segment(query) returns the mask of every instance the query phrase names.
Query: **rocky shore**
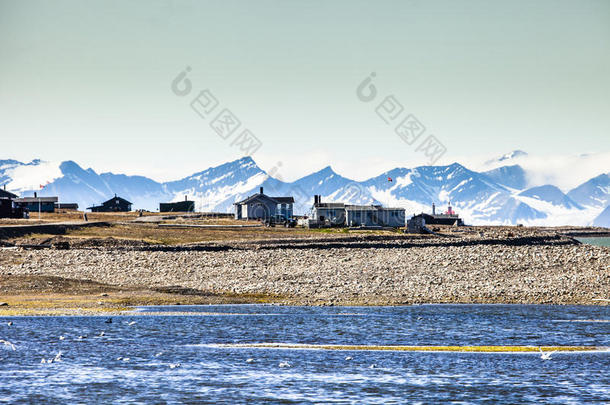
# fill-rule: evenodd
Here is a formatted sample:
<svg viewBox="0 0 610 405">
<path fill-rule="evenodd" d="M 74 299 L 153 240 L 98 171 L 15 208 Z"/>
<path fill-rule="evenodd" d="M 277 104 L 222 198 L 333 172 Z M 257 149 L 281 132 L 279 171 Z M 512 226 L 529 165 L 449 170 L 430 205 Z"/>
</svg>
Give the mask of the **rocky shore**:
<svg viewBox="0 0 610 405">
<path fill-rule="evenodd" d="M 34 250 L 18 248 L 0 250 L 0 276 L 56 276 L 69 279 L 88 280 L 126 288 L 141 286 L 152 288 L 176 286 L 212 294 L 264 296 L 275 302 L 309 305 L 385 305 L 423 303 L 525 303 L 606 305 L 610 294 L 610 248 L 579 244 L 574 239 L 551 232 L 521 233 L 506 232 L 502 235 L 483 231 L 444 238 L 389 236 L 315 238 L 261 242 L 251 241 L 219 245 L 213 244 L 181 246 L 170 248 L 145 246 L 109 247 L 105 246 Z"/>
</svg>

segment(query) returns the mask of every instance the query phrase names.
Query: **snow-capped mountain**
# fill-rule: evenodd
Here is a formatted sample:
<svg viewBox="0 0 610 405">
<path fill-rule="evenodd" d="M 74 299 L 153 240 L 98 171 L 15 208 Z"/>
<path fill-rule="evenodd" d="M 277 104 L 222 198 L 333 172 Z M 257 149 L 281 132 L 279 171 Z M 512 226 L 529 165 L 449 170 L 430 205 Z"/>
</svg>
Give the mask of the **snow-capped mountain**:
<svg viewBox="0 0 610 405">
<path fill-rule="evenodd" d="M 554 185 L 566 193 L 580 185 L 585 181 L 603 173 L 608 173 L 608 163 L 610 159 L 610 151 L 590 153 L 561 155 L 542 154 L 529 154 L 519 150 L 515 150 L 499 157 L 482 162 L 483 157 L 474 158 L 469 161 L 472 165 L 471 169 L 486 173 L 500 183 L 522 191 L 530 187 L 541 186 L 549 184 Z M 495 169 L 505 167 L 506 173 L 498 173 Z M 581 205 L 586 205 L 571 196 L 569 196 Z"/>
<path fill-rule="evenodd" d="M 307 196 L 310 202 L 315 194 L 321 195 L 325 201 L 349 201 L 354 204 L 364 204 L 379 203 L 361 184 L 337 174 L 329 165 L 321 170 L 297 180 L 291 186 L 299 190 L 303 194 Z"/>
<path fill-rule="evenodd" d="M 606 207 L 610 202 L 610 174 L 602 174 L 591 179 L 579 186 L 568 192 L 567 196 L 581 205 L 591 206 L 601 208 Z"/>
<path fill-rule="evenodd" d="M 166 192 L 163 185 L 155 181 L 142 176 L 128 176 L 121 174 L 106 173 L 98 174 L 92 169 L 83 169 L 76 163 L 72 161 L 57 163 L 35 160 L 29 163 L 23 163 L 15 161 L 0 161 L 0 182 L 4 183 L 7 188 L 22 196 L 31 196 L 35 192 L 42 196 L 59 196 L 61 202 L 77 202 L 81 210 L 99 204 L 117 194 L 129 200 L 138 208 L 151 209 L 158 208 L 158 202 L 174 196 Z"/>
<path fill-rule="evenodd" d="M 560 190 L 560 189 L 552 185 L 545 185 L 528 189 L 519 193 L 519 196 L 530 197 L 542 201 L 546 201 L 553 205 L 569 209 L 575 209 L 582 210 L 583 208 Z"/>
<path fill-rule="evenodd" d="M 487 176 L 497 183 L 516 190 L 521 190 L 527 188 L 527 179 L 525 170 L 518 165 L 512 165 L 510 166 L 504 166 L 484 172 Z"/>
<path fill-rule="evenodd" d="M 180 180 L 160 183 L 146 177 L 109 173 L 98 174 L 92 169 L 84 169 L 72 161 L 56 163 L 37 160 L 27 163 L 10 160 L 0 160 L 0 185 L 5 184 L 7 189 L 23 196 L 39 191 L 40 195 L 58 195 L 61 202 L 77 202 L 82 209 L 109 199 L 116 194 L 133 202 L 135 209 L 157 210 L 159 202 L 180 201 L 186 196 L 196 202 L 196 209 L 202 211 L 229 212 L 233 210 L 233 203 L 258 192 L 261 186 L 269 196 L 293 196 L 295 200 L 295 213 L 307 214 L 315 194 L 321 195 L 323 201 L 340 201 L 355 204 L 380 204 L 405 208 L 408 215 L 430 210 L 434 202 L 439 212 L 450 202 L 467 223 L 480 224 L 589 225 L 610 202 L 610 177 L 606 174 L 595 177 L 565 194 L 554 185 L 526 188 L 527 177 L 521 166 L 512 164 L 481 172 L 471 170 L 457 163 L 445 166 L 423 166 L 412 168 L 396 168 L 364 181 L 354 181 L 337 173 L 329 166 L 292 182 L 283 182 L 266 173 L 249 156 L 193 174 Z"/>
<path fill-rule="evenodd" d="M 413 202 L 419 204 L 425 211 L 429 211 L 432 203 L 451 203 L 472 222 L 483 223 L 495 222 L 504 223 L 514 223 L 520 221 L 544 218 L 545 214 L 534 209 L 515 199 L 509 189 L 484 174 L 472 171 L 457 163 L 446 166 L 423 166 L 412 169 L 395 169 L 380 176 L 366 181 L 362 184 L 368 188 L 373 196 L 384 201 L 390 201 L 395 205 L 403 206 L 401 202 Z M 391 182 L 387 181 L 387 177 L 392 178 Z"/>
<path fill-rule="evenodd" d="M 166 190 L 173 196 L 172 201 L 182 200 L 186 196 L 196 202 L 196 210 L 212 212 L 227 212 L 231 210 L 234 202 L 243 198 L 256 189 L 269 177 L 249 156 L 244 158 L 199 172 L 180 180 L 164 183 Z"/>
<path fill-rule="evenodd" d="M 505 164 L 508 162 L 506 161 L 511 161 L 520 158 L 527 157 L 528 155 L 527 153 L 521 150 L 515 150 L 498 157 L 494 159 L 489 160 L 485 163 L 488 165 L 493 165 L 498 163 Z"/>
</svg>

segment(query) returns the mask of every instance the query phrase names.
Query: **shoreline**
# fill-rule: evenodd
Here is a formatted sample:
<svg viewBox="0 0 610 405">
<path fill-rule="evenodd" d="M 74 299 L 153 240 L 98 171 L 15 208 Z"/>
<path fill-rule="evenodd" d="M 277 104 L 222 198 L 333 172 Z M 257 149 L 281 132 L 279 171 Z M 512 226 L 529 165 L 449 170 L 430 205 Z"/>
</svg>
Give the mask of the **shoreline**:
<svg viewBox="0 0 610 405">
<path fill-rule="evenodd" d="M 5 302 L 9 306 L 0 306 L 0 315 L 116 314 L 138 305 L 164 305 L 264 303 L 313 306 L 388 306 L 422 304 L 538 304 L 606 306 L 610 297 L 610 248 L 583 244 L 559 230 L 515 227 L 442 228 L 440 235 L 408 235 L 396 233 L 297 232 L 269 233 L 272 237 L 187 243 L 172 245 L 151 244 L 144 241 L 74 235 L 56 236 L 34 236 L 24 239 L 5 241 L 13 246 L 0 249 L 0 303 Z"/>
<path fill-rule="evenodd" d="M 344 302 L 336 303 L 321 302 L 313 303 L 290 299 L 279 299 L 271 297 L 261 298 L 226 296 L 220 295 L 208 300 L 194 300 L 180 296 L 157 298 L 150 299 L 150 297 L 140 299 L 136 294 L 122 298 L 130 304 L 115 303 L 111 300 L 104 301 L 96 297 L 90 297 L 79 295 L 40 294 L 35 297 L 31 296 L 27 297 L 29 304 L 24 304 L 22 298 L 14 299 L 9 296 L 1 296 L 4 303 L 9 304 L 0 308 L 0 318 L 23 317 L 70 316 L 97 316 L 104 317 L 127 316 L 206 316 L 221 315 L 226 316 L 235 314 L 181 311 L 180 308 L 186 306 L 196 306 L 200 307 L 226 305 L 265 305 L 307 307 L 358 307 L 362 308 L 381 307 L 396 307 L 448 305 L 465 306 L 490 305 L 497 306 L 517 306 L 521 305 L 536 306 L 556 306 L 560 307 L 569 306 L 594 307 L 607 306 L 609 303 L 601 303 L 594 301 L 587 303 L 534 303 L 495 301 L 474 301 L 391 303 L 378 303 Z M 176 310 L 159 312 L 145 312 L 137 311 L 138 307 L 170 307 Z M 75 305 L 66 305 L 69 301 Z"/>
</svg>

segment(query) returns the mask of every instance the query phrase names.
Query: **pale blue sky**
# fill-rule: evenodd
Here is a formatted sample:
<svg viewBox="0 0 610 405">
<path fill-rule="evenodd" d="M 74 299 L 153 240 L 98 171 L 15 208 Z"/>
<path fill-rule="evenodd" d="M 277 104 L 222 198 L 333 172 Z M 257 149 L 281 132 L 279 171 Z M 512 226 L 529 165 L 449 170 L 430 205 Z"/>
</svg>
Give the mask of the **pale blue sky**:
<svg viewBox="0 0 610 405">
<path fill-rule="evenodd" d="M 72 159 L 98 170 L 126 171 L 168 180 L 241 156 L 243 152 L 218 136 L 188 105 L 198 92 L 207 88 L 261 140 L 262 146 L 253 156 L 267 171 L 280 160 L 283 177 L 292 178 L 330 164 L 357 177 L 366 177 L 395 166 L 412 166 L 426 161 L 416 147 L 407 145 L 373 112 L 378 100 L 391 94 L 448 148 L 438 164 L 521 149 L 540 156 L 609 151 L 610 117 L 610 1 L 603 1 L 262 1 L 14 1 L 0 0 L 0 131 L 3 139 L 0 158 L 61 160 Z M 358 100 L 355 89 L 370 72 L 376 72 L 375 84 L 381 97 L 369 105 Z M 169 88 L 172 81 L 188 64 L 193 93 L 178 98 Z"/>
</svg>

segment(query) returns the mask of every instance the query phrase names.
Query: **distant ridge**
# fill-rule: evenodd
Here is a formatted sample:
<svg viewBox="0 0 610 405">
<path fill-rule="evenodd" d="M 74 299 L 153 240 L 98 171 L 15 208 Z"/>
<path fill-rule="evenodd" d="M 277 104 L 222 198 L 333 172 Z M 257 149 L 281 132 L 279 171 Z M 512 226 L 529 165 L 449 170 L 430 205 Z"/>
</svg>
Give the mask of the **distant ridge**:
<svg viewBox="0 0 610 405">
<path fill-rule="evenodd" d="M 116 193 L 134 203 L 134 209 L 157 210 L 160 202 L 180 201 L 186 196 L 195 201 L 197 210 L 223 212 L 232 212 L 234 202 L 257 192 L 261 186 L 270 195 L 293 195 L 296 201 L 295 212 L 305 215 L 311 206 L 314 194 L 321 194 L 324 201 L 341 201 L 357 204 L 379 204 L 404 207 L 409 215 L 429 210 L 434 202 L 440 211 L 450 202 L 467 223 L 480 224 L 590 225 L 610 203 L 610 176 L 602 174 L 591 179 L 565 194 L 552 184 L 527 189 L 527 175 L 519 165 L 512 164 L 481 172 L 473 171 L 458 163 L 442 166 L 422 166 L 411 168 L 396 168 L 364 181 L 355 181 L 337 173 L 329 166 L 291 182 L 284 182 L 267 174 L 250 156 L 239 159 L 203 170 L 181 179 L 160 183 L 144 176 L 132 176 L 109 172 L 99 174 L 92 169 L 84 169 L 74 161 L 56 163 L 37 160 L 27 163 L 11 160 L 0 160 L 0 185 L 6 184 L 8 190 L 21 195 L 32 195 L 35 190 L 42 195 L 59 195 L 61 202 L 77 202 L 81 208 L 100 203 Z M 526 152 L 516 151 L 498 158 L 508 162 L 516 156 L 521 156 Z M 41 191 L 39 185 L 45 185 Z"/>
</svg>

